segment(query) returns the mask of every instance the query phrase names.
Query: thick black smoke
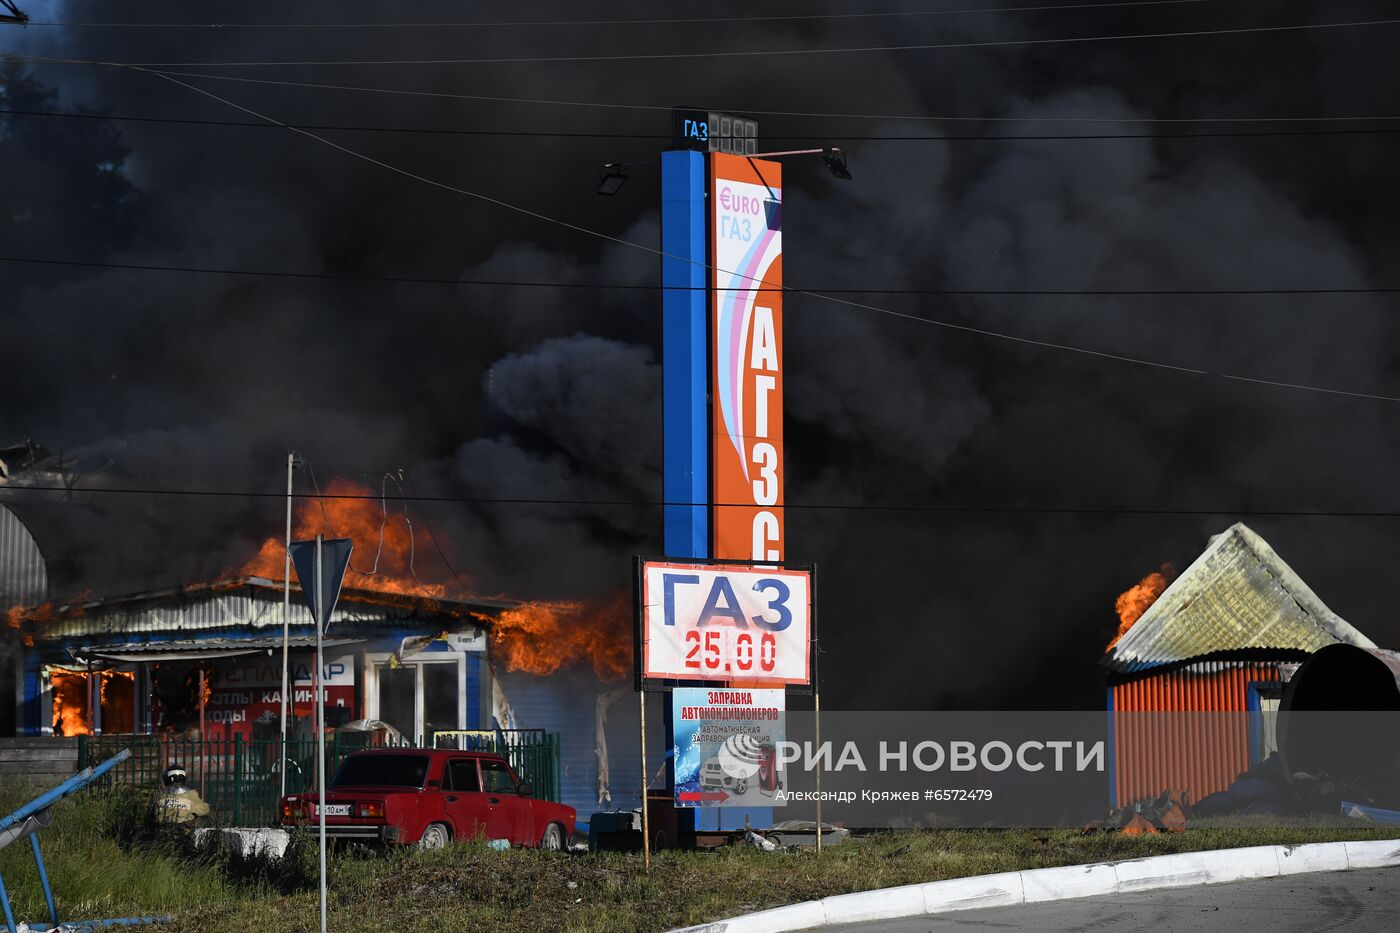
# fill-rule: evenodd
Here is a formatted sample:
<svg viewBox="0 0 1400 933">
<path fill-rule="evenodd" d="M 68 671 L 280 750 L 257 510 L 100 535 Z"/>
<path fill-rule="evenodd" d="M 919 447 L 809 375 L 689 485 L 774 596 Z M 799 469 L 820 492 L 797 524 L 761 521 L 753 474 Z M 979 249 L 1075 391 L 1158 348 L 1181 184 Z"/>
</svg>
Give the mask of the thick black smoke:
<svg viewBox="0 0 1400 933">
<path fill-rule="evenodd" d="M 786 302 L 789 502 L 790 557 L 820 564 L 825 689 L 833 706 L 1097 705 L 1093 665 L 1114 627 L 1113 596 L 1167 559 L 1185 566 L 1213 534 L 1244 515 L 1338 612 L 1383 644 L 1400 642 L 1384 578 L 1400 553 L 1392 519 L 1248 514 L 1393 511 L 1397 404 L 1152 368 L 920 323 L 904 314 L 1209 372 L 1400 397 L 1392 295 L 1015 296 L 849 295 L 896 315 L 795 295 Z M 1020 118 L 937 123 L 769 116 L 760 133 L 777 148 L 836 143 L 850 149 L 855 182 L 837 183 L 814 161 L 785 169 L 786 279 L 801 288 L 1066 291 L 1386 287 L 1395 241 L 1395 137 L 1380 124 L 1146 123 L 1137 120 L 1386 114 L 1400 87 L 1390 26 L 1202 38 L 874 53 L 580 63 L 176 68 L 257 78 L 524 98 L 807 112 Z M 302 451 L 324 476 L 406 468 L 418 493 L 453 497 L 656 501 L 661 496 L 658 296 L 649 290 L 367 283 L 92 270 L 0 262 L 5 314 L 0 441 L 30 436 L 79 463 L 92 483 L 278 492 L 286 449 Z M 282 130 L 0 116 L 0 256 L 591 286 L 655 284 L 658 258 L 413 180 Z M 37 27 L 0 33 L 0 46 L 18 54 L 139 62 L 458 58 L 899 45 L 1158 32 L 1379 18 L 1384 6 L 1360 2 L 1247 5 L 1208 2 L 1106 10 L 615 27 L 196 30 Z M 591 194 L 601 162 L 653 160 L 664 140 L 324 131 L 327 139 L 415 173 L 647 246 L 657 246 L 656 169 L 641 163 L 616 199 Z M 630 554 L 659 550 L 659 510 L 646 507 L 436 503 L 417 506 L 479 588 L 525 597 L 592 597 L 627 586 Z M 114 592 L 182 581 L 235 565 L 280 524 L 278 501 L 95 495 L 41 506 L 66 537 L 66 586 Z M 663 111 L 556 107 L 183 79 L 279 120 L 312 124 L 665 135 Z M 119 114 L 241 121 L 253 118 L 144 72 L 51 64 L 5 71 L 7 109 L 102 108 Z M 34 20 L 190 21 L 186 4 L 31 7 Z M 371 5 L 317 4 L 286 12 L 311 22 L 369 22 L 385 14 Z M 706 4 L 701 16 L 850 11 L 849 5 Z M 591 19 L 574 4 L 530 3 L 510 15 L 535 21 Z M 456 4 L 414 6 L 419 22 L 467 19 Z M 606 18 L 680 16 L 684 10 L 610 5 Z M 246 7 L 214 4 L 199 20 L 249 22 Z M 925 134 L 973 138 L 929 142 L 868 138 Z M 1121 134 L 1119 139 L 997 138 Z"/>
</svg>

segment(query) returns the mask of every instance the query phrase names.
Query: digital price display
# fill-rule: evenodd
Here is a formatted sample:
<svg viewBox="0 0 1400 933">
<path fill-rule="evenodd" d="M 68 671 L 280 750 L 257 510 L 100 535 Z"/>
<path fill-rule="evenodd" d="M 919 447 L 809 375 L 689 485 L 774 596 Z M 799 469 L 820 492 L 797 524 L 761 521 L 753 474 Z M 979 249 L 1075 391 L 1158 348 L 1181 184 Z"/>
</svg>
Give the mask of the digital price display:
<svg viewBox="0 0 1400 933">
<path fill-rule="evenodd" d="M 811 683 L 812 597 L 811 571 L 759 565 L 723 565 L 642 561 L 639 597 L 641 677 L 650 680 L 737 681 L 768 684 L 807 685 Z"/>
<path fill-rule="evenodd" d="M 758 120 L 738 115 L 711 111 L 677 108 L 672 111 L 672 141 L 676 147 L 708 152 L 720 152 L 738 155 L 755 155 L 758 151 Z"/>
</svg>

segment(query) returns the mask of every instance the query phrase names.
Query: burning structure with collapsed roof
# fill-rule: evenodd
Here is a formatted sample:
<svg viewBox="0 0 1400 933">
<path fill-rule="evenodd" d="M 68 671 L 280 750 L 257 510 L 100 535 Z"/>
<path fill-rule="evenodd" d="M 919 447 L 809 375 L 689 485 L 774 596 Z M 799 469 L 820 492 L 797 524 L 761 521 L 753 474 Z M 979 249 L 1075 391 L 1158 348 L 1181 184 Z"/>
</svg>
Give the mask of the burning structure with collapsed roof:
<svg viewBox="0 0 1400 933">
<path fill-rule="evenodd" d="M 637 711 L 632 704 L 616 704 L 631 667 L 630 611 L 624 595 L 595 604 L 542 603 L 473 595 L 464 576 L 424 559 L 439 549 L 425 525 L 391 513 L 368 486 L 343 480 L 326 484 L 324 498 L 299 502 L 292 537 L 304 540 L 318 533 L 353 538 L 357 549 L 327 631 L 321 685 L 326 695 L 328 727 L 363 719 L 386 722 L 410 741 L 431 744 L 436 732 L 526 729 L 555 734 L 559 797 L 585 813 L 604 805 L 631 807 L 640 801 Z M 0 501 L 0 612 L 9 624 L 0 628 L 0 695 L 15 698 L 0 705 L 0 735 L 149 734 L 251 739 L 275 737 L 280 732 L 284 609 L 282 536 L 270 536 L 243 565 L 205 582 L 113 596 L 92 595 L 81 579 L 52 585 L 64 562 L 45 556 L 73 544 L 53 522 L 30 523 L 26 499 Z M 294 575 L 285 609 L 290 663 L 289 729 L 293 735 L 310 735 L 315 696 L 314 629 Z M 55 599 L 55 591 L 82 594 Z"/>
<path fill-rule="evenodd" d="M 1187 792 L 1193 801 L 1226 789 L 1236 776 L 1278 749 L 1272 713 L 1278 709 L 1285 682 L 1314 651 L 1337 644 L 1376 649 L 1370 639 L 1331 611 L 1260 535 L 1241 523 L 1212 538 L 1204 552 L 1175 579 L 1167 580 L 1168 573 L 1153 573 L 1119 597 L 1120 630 L 1099 663 L 1107 670 L 1113 749 L 1109 792 L 1114 806 L 1172 789 Z M 1142 713 L 1191 714 L 1153 717 Z"/>
</svg>

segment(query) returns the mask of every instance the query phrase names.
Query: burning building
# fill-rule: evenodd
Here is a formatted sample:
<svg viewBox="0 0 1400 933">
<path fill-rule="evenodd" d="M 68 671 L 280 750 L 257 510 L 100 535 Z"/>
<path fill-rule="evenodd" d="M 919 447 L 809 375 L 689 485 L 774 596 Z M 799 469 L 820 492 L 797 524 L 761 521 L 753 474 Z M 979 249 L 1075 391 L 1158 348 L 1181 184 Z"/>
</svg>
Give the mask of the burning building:
<svg viewBox="0 0 1400 933">
<path fill-rule="evenodd" d="M 248 739 L 277 736 L 280 728 L 284 604 L 282 582 L 256 577 L 239 577 L 170 591 L 143 593 L 42 608 L 25 615 L 20 624 L 29 646 L 23 651 L 19 726 L 24 734 L 163 733 L 226 737 L 238 732 Z M 430 740 L 434 732 L 490 729 L 491 698 L 485 625 L 511 602 L 496 600 L 449 600 L 346 588 L 328 627 L 322 685 L 326 696 L 328 726 L 360 719 L 380 719 L 414 741 Z M 289 720 L 298 731 L 308 731 L 314 703 L 314 626 L 299 593 L 286 607 L 291 681 Z"/>
<path fill-rule="evenodd" d="M 640 803 L 637 705 L 618 702 L 631 670 L 631 609 L 625 598 L 590 604 L 528 602 L 473 594 L 469 579 L 449 566 L 430 528 L 386 506 L 373 488 L 342 480 L 325 485 L 326 498 L 300 501 L 292 536 L 301 540 L 319 533 L 354 539 L 355 549 L 339 603 L 326 632 L 325 666 L 320 675 L 330 727 L 361 719 L 385 721 L 411 742 L 432 743 L 436 732 L 518 729 L 549 736 L 555 759 L 554 793 L 584 814 L 601 805 L 630 808 Z M 0 736 L 143 735 L 251 741 L 280 734 L 284 608 L 282 535 L 269 536 L 244 564 L 200 583 L 95 596 L 59 556 L 74 543 L 73 533 L 53 517 L 79 507 L 64 496 L 45 510 L 26 508 L 27 500 L 12 496 L 0 505 L 0 610 L 8 624 L 0 628 L 0 688 L 5 698 Z M 311 736 L 316 677 L 312 620 L 294 575 L 285 615 L 289 656 L 289 728 L 294 736 Z"/>
<path fill-rule="evenodd" d="M 1241 523 L 1212 538 L 1204 552 L 1174 580 L 1165 573 L 1152 574 L 1119 597 L 1120 631 L 1099 663 L 1108 671 L 1107 706 L 1111 714 L 1110 792 L 1114 806 L 1172 789 L 1187 792 L 1194 801 L 1226 788 L 1237 775 L 1277 749 L 1272 716 L 1262 715 L 1278 710 L 1284 682 L 1311 653 L 1334 643 L 1374 649 L 1375 643 L 1330 610 L 1259 535 Z"/>
</svg>

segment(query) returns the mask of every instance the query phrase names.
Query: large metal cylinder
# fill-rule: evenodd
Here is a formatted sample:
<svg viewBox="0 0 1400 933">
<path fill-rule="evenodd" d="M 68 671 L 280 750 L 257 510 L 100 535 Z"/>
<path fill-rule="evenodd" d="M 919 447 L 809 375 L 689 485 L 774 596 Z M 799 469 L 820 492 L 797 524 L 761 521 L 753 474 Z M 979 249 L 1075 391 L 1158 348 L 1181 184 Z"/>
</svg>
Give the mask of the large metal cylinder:
<svg viewBox="0 0 1400 933">
<path fill-rule="evenodd" d="M 1278 728 L 1280 754 L 1287 774 L 1324 772 L 1340 783 L 1395 775 L 1400 753 L 1400 653 L 1338 644 L 1319 649 L 1304 662 L 1286 685 L 1281 701 Z"/>
</svg>

